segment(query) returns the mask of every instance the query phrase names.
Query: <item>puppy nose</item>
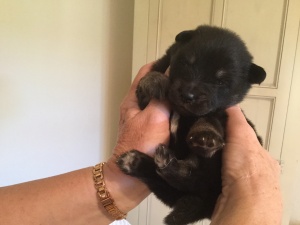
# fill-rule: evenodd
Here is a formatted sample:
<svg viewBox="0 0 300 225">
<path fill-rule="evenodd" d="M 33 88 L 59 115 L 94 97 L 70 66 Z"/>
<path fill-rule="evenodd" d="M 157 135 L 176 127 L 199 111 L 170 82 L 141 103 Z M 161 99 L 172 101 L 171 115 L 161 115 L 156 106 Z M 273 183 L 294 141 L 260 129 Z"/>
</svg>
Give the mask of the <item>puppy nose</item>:
<svg viewBox="0 0 300 225">
<path fill-rule="evenodd" d="M 194 101 L 195 99 L 195 94 L 194 94 L 190 92 L 185 92 L 187 93 L 182 93 L 182 95 L 181 95 L 184 100 L 190 102 Z"/>
</svg>

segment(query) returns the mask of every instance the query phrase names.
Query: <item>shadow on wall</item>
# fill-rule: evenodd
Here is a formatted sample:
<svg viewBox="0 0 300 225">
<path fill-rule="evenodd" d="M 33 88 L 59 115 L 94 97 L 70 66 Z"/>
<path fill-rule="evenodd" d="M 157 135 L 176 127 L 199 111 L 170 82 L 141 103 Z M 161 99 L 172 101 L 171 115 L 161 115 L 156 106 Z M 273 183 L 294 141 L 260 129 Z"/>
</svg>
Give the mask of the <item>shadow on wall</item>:
<svg viewBox="0 0 300 225">
<path fill-rule="evenodd" d="M 133 37 L 133 30 L 134 0 L 126 1 L 126 7 L 117 0 L 110 0 L 108 8 L 109 12 L 108 25 L 109 30 L 107 42 L 108 49 L 107 50 L 107 73 L 105 85 L 105 92 L 106 94 L 104 103 L 106 111 L 105 116 L 104 127 L 108 130 L 106 134 L 105 140 L 107 140 L 105 148 L 105 158 L 109 157 L 111 152 L 115 145 L 117 137 L 119 116 L 119 107 L 122 100 L 126 94 L 130 86 L 131 81 Z"/>
</svg>

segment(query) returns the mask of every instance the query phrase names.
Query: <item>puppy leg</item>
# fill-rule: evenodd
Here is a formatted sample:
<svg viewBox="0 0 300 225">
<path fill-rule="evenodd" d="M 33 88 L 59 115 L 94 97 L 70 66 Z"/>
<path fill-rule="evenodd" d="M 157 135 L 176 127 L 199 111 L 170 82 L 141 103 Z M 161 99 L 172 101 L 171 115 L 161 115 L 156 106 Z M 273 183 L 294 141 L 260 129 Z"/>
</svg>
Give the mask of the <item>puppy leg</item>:
<svg viewBox="0 0 300 225">
<path fill-rule="evenodd" d="M 139 84 L 136 91 L 136 95 L 138 99 L 138 103 L 140 108 L 143 109 L 147 106 L 151 99 L 165 100 L 166 99 L 169 82 L 169 81 L 168 77 L 164 74 L 159 72 L 153 71 L 151 72 L 150 72 L 140 80 Z"/>
<path fill-rule="evenodd" d="M 158 72 L 165 73 L 167 69 L 170 65 L 170 54 L 168 53 L 165 55 L 157 61 L 155 63 L 152 68 L 152 71 L 156 71 Z"/>
<path fill-rule="evenodd" d="M 219 150 L 223 147 L 225 143 L 224 136 L 224 128 L 220 121 L 216 118 L 212 117 L 202 117 L 194 123 L 189 132 L 186 138 L 186 141 L 190 149 L 196 154 L 205 157 L 211 157 Z"/>
<path fill-rule="evenodd" d="M 259 136 L 257 132 L 254 124 L 245 116 L 248 123 L 253 129 L 256 135 L 258 140 L 263 147 L 263 140 L 261 136 Z"/>
<path fill-rule="evenodd" d="M 156 166 L 154 162 L 153 158 L 136 150 L 131 150 L 131 151 L 120 156 L 117 162 L 118 167 L 126 174 L 135 177 L 139 179 L 146 184 L 151 191 L 164 203 L 169 206 L 172 207 L 176 202 L 183 194 L 182 192 L 172 187 L 156 173 Z"/>
<path fill-rule="evenodd" d="M 184 196 L 183 198 L 179 199 L 175 206 L 174 207 L 173 211 L 164 219 L 165 224 L 170 225 L 185 225 L 191 223 L 193 223 L 205 218 L 209 217 L 211 215 L 206 215 L 207 209 L 206 211 L 204 200 L 197 196 Z"/>
<path fill-rule="evenodd" d="M 164 145 L 160 145 L 157 149 L 154 158 L 155 163 L 157 167 L 156 172 L 172 186 L 180 190 L 188 191 L 192 187 L 193 189 L 193 182 L 200 178 L 193 176 L 194 172 L 198 167 L 198 158 L 192 153 L 187 159 L 183 160 L 177 160 L 171 150 Z"/>
</svg>

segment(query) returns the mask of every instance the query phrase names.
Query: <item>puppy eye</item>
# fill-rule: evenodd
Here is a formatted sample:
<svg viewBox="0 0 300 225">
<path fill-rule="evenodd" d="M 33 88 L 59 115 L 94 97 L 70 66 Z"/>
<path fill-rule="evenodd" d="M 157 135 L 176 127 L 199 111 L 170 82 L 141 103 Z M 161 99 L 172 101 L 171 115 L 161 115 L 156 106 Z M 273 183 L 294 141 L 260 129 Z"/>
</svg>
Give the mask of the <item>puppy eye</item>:
<svg viewBox="0 0 300 225">
<path fill-rule="evenodd" d="M 221 69 L 217 71 L 215 75 L 216 80 L 216 84 L 220 86 L 222 86 L 226 84 L 226 76 L 227 72 L 223 69 Z"/>
<path fill-rule="evenodd" d="M 225 81 L 218 79 L 216 83 L 218 86 L 222 86 L 225 85 Z"/>
</svg>

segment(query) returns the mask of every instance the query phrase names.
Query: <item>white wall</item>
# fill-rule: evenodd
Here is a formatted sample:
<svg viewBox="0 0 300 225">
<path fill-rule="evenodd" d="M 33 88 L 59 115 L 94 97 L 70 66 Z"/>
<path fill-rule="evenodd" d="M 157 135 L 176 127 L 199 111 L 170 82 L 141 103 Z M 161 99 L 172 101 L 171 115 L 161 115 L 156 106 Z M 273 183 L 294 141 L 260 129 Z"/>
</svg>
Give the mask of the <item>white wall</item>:
<svg viewBox="0 0 300 225">
<path fill-rule="evenodd" d="M 132 40 L 133 18 L 133 1 L 103 0 L 32 0 L 28 1 L 12 0 L 0 0 L 0 186 L 7 185 L 53 175 L 92 165 L 105 159 L 114 145 L 117 129 L 119 104 L 130 83 L 131 73 Z"/>
</svg>

